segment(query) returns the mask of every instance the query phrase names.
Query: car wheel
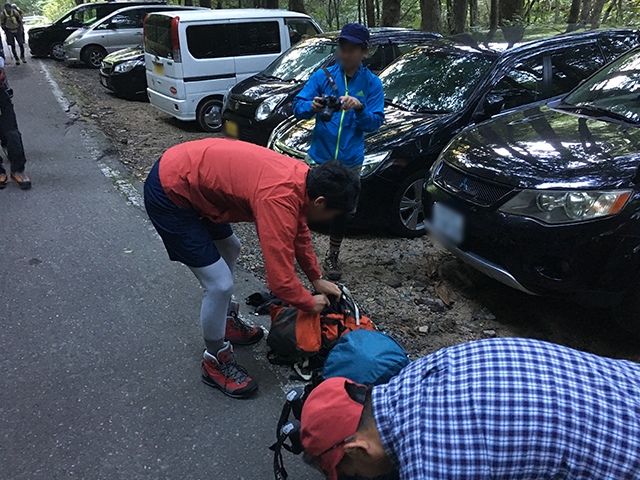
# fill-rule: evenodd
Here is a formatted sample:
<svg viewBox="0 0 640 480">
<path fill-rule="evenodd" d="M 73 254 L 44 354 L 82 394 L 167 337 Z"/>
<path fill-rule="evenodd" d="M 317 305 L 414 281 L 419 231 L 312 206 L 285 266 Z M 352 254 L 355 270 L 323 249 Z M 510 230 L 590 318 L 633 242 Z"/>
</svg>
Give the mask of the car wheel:
<svg viewBox="0 0 640 480">
<path fill-rule="evenodd" d="M 82 55 L 82 59 L 85 64 L 89 67 L 95 69 L 100 68 L 102 61 L 106 55 L 106 51 L 102 47 L 96 46 L 88 46 L 84 51 Z"/>
<path fill-rule="evenodd" d="M 427 170 L 421 170 L 412 174 L 401 183 L 395 196 L 391 212 L 392 218 L 391 226 L 393 234 L 408 238 L 414 238 L 425 234 L 424 215 L 422 200 L 423 184 L 427 174 Z"/>
<path fill-rule="evenodd" d="M 197 111 L 197 121 L 201 129 L 206 132 L 217 132 L 221 130 L 222 124 L 222 101 L 212 98 L 202 102 Z"/>
<path fill-rule="evenodd" d="M 63 61 L 65 58 L 65 54 L 64 47 L 62 42 L 55 42 L 50 45 L 49 49 L 49 53 L 52 58 L 57 61 Z"/>
</svg>

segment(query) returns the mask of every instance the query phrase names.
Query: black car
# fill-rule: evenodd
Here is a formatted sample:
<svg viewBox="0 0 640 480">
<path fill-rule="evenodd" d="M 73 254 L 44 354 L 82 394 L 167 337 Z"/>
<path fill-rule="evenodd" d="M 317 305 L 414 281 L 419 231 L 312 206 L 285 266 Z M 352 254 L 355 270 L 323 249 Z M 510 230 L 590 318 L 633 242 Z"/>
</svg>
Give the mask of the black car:
<svg viewBox="0 0 640 480">
<path fill-rule="evenodd" d="M 36 57 L 44 57 L 49 56 L 60 61 L 64 60 L 64 51 L 63 44 L 66 38 L 75 31 L 103 18 L 121 8 L 139 5 L 160 4 L 165 4 L 165 1 L 153 2 L 141 2 L 113 1 L 111 2 L 87 3 L 80 5 L 69 11 L 53 23 L 43 26 L 34 26 L 28 30 L 28 41 L 31 54 Z"/>
<path fill-rule="evenodd" d="M 466 130 L 448 146 L 434 165 L 424 196 L 427 228 L 458 256 L 491 277 L 527 293 L 571 299 L 590 305 L 606 306 L 628 301 L 636 315 L 640 313 L 640 117 L 640 49 L 636 49 L 601 70 L 562 100 L 497 118 Z M 636 316 L 636 325 L 640 330 L 640 317 Z"/>
<path fill-rule="evenodd" d="M 447 143 L 465 127 L 500 113 L 520 109 L 527 105 L 539 105 L 554 97 L 564 95 L 612 59 L 640 43 L 638 32 L 634 30 L 613 30 L 564 35 L 528 43 L 500 52 L 489 50 L 464 38 L 434 41 L 405 55 L 380 74 L 387 101 L 385 125 L 366 137 L 360 203 L 355 220 L 361 226 L 389 226 L 394 234 L 410 237 L 424 234 L 424 216 L 422 204 L 422 186 L 429 169 Z M 286 121 L 274 131 L 270 145 L 274 150 L 303 159 L 310 143 L 315 120 L 299 121 L 294 119 Z"/>
<path fill-rule="evenodd" d="M 309 78 L 319 68 L 335 64 L 338 32 L 318 35 L 304 40 L 284 53 L 264 71 L 237 84 L 230 90 L 225 101 L 225 109 L 223 113 L 226 134 L 250 142 L 266 146 L 270 135 L 275 127 L 292 114 L 293 99 Z M 363 64 L 376 74 L 397 58 L 415 47 L 441 37 L 437 34 L 407 29 L 393 28 L 372 28 L 371 33 L 371 49 Z"/>
<path fill-rule="evenodd" d="M 142 46 L 130 48 L 121 50 L 108 55 L 103 61 L 99 72 L 101 84 L 114 93 L 119 96 L 127 98 L 147 99 L 146 90 L 147 86 L 146 75 L 144 51 Z"/>
</svg>

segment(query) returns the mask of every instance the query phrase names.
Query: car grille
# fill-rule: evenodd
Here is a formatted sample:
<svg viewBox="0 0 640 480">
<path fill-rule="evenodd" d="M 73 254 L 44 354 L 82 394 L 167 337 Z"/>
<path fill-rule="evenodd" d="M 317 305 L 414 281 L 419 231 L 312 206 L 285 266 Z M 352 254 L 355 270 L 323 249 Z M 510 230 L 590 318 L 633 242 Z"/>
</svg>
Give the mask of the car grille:
<svg viewBox="0 0 640 480">
<path fill-rule="evenodd" d="M 511 192 L 513 188 L 502 185 L 498 185 L 470 176 L 458 171 L 443 162 L 436 172 L 434 180 L 438 185 L 462 199 L 481 206 L 489 206 L 497 202 Z"/>
</svg>

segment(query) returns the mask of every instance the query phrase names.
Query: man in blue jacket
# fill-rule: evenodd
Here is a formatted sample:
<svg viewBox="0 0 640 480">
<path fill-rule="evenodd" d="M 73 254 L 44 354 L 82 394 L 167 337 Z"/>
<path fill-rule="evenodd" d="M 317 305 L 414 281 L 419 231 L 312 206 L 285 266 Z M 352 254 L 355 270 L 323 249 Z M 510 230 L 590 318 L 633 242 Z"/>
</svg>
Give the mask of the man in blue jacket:
<svg viewBox="0 0 640 480">
<path fill-rule="evenodd" d="M 344 26 L 338 40 L 337 63 L 327 69 L 320 69 L 313 74 L 303 89 L 294 99 L 294 113 L 297 119 L 310 119 L 316 116 L 316 122 L 312 142 L 308 152 L 308 159 L 318 164 L 334 159 L 339 161 L 359 175 L 364 161 L 364 133 L 377 130 L 384 121 L 384 95 L 380 79 L 363 66 L 362 61 L 369 52 L 369 30 L 356 22 Z M 330 247 L 324 263 L 325 273 L 330 280 L 340 280 L 341 270 L 338 261 L 340 247 L 346 230 L 347 215 L 335 219 L 332 223 L 330 234 Z M 319 114 L 325 107 L 326 103 L 322 95 L 338 97 L 340 110 L 333 113 L 330 120 L 322 120 Z"/>
</svg>

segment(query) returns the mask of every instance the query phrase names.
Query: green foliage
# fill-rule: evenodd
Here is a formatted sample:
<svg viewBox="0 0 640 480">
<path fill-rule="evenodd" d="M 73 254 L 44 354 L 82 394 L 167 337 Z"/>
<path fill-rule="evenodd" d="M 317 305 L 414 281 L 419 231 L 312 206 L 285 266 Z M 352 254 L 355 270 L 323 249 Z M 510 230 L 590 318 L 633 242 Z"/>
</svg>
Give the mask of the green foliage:
<svg viewBox="0 0 640 480">
<path fill-rule="evenodd" d="M 65 13 L 76 6 L 75 2 L 72 0 L 48 0 L 42 2 L 42 7 L 41 14 L 50 19 L 48 20 L 54 21 L 61 17 Z"/>
</svg>

